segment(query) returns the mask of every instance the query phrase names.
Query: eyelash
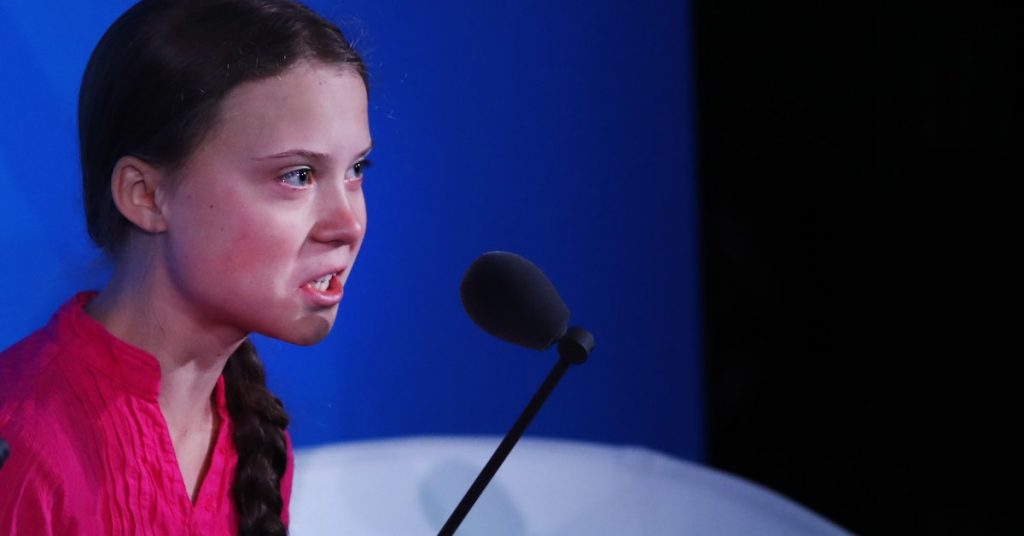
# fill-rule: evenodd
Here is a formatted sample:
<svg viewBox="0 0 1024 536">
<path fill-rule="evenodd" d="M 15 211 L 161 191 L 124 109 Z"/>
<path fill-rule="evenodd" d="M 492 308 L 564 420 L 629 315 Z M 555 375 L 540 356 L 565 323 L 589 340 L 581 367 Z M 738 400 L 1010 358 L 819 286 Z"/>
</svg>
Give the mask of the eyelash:
<svg viewBox="0 0 1024 536">
<path fill-rule="evenodd" d="M 361 180 L 364 175 L 366 170 L 373 166 L 373 161 L 366 159 L 364 159 L 359 161 L 353 165 L 353 171 L 355 172 L 357 180 Z"/>
<path fill-rule="evenodd" d="M 288 172 L 278 177 L 278 181 L 283 183 L 288 186 L 298 189 L 306 189 L 311 185 L 313 168 L 307 167 L 303 167 Z M 366 170 L 372 166 L 373 162 L 367 159 L 363 159 L 353 165 L 352 170 L 355 173 L 353 178 L 346 177 L 345 182 L 353 182 L 362 181 Z M 298 185 L 290 184 L 290 177 L 299 177 L 303 180 L 304 184 Z"/>
</svg>

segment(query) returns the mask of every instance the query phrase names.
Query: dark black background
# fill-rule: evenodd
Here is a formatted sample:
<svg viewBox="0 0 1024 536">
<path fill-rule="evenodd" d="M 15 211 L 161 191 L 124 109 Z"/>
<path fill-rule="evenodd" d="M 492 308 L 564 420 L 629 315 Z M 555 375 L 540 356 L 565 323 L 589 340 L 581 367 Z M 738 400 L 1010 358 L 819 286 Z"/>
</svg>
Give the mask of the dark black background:
<svg viewBox="0 0 1024 536">
<path fill-rule="evenodd" d="M 1013 3 L 963 3 L 956 7 L 933 3 L 697 0 L 695 4 L 698 104 L 699 175 L 701 184 L 706 367 L 708 387 L 708 456 L 711 464 L 770 486 L 858 534 L 1016 534 L 1022 527 L 1020 441 L 1011 433 L 1021 428 L 1017 340 L 1019 313 L 1013 259 L 1020 246 L 1016 186 L 1021 180 L 1024 93 L 1021 12 Z"/>
</svg>

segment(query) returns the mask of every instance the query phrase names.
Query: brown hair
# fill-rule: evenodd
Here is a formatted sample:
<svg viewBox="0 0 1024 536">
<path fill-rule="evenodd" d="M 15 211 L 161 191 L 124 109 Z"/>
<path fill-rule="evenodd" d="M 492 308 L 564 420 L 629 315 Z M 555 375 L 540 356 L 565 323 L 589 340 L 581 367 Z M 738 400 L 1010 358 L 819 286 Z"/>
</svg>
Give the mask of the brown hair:
<svg viewBox="0 0 1024 536">
<path fill-rule="evenodd" d="M 85 215 L 90 238 L 113 258 L 126 243 L 132 224 L 117 210 L 111 191 L 111 174 L 119 158 L 132 156 L 172 170 L 182 166 L 216 122 L 220 105 L 229 92 L 241 84 L 279 74 L 303 59 L 352 69 L 367 81 L 365 65 L 338 28 L 305 6 L 288 0 L 142 0 L 119 17 L 101 38 L 88 63 L 79 94 L 79 133 Z M 286 535 L 280 486 L 287 459 L 285 431 L 289 421 L 282 404 L 267 390 L 263 367 L 252 344 L 246 340 L 229 359 L 224 371 L 228 409 L 235 426 L 234 439 L 239 458 L 232 491 L 243 535 Z"/>
</svg>

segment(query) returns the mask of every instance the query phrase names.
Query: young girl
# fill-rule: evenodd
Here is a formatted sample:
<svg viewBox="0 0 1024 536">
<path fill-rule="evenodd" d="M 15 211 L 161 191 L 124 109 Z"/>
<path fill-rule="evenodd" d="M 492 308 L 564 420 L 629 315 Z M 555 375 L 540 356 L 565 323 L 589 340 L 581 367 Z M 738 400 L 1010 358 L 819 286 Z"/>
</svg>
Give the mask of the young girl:
<svg viewBox="0 0 1024 536">
<path fill-rule="evenodd" d="M 90 236 L 114 262 L 114 275 L 105 290 L 76 295 L 55 314 L 49 324 L 0 355 L 0 435 L 11 444 L 11 455 L 0 473 L 0 534 L 138 534 L 269 535 L 286 533 L 293 458 L 283 406 L 266 388 L 262 366 L 247 336 L 254 331 L 297 344 L 313 344 L 328 334 L 365 233 L 366 213 L 361 184 L 370 148 L 365 66 L 336 27 L 301 5 L 285 0 L 142 0 L 117 20 L 102 38 L 89 62 L 80 91 L 79 124 L 85 212 Z"/>
</svg>

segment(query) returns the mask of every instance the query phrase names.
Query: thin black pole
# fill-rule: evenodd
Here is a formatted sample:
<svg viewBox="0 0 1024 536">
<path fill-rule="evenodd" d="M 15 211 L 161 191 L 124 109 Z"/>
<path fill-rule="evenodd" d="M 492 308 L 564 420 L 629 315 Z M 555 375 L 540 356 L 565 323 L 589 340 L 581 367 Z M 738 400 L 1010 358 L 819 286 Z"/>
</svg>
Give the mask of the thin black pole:
<svg viewBox="0 0 1024 536">
<path fill-rule="evenodd" d="M 572 364 L 570 360 L 563 357 L 558 361 L 519 417 L 510 429 L 485 466 L 445 524 L 439 532 L 437 536 L 452 536 L 498 470 L 512 449 L 526 430 L 532 420 L 565 373 Z"/>
</svg>

